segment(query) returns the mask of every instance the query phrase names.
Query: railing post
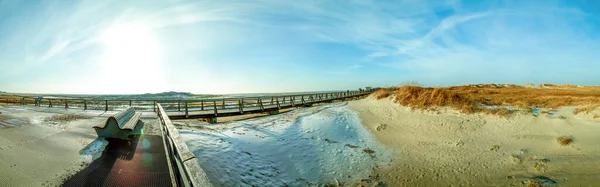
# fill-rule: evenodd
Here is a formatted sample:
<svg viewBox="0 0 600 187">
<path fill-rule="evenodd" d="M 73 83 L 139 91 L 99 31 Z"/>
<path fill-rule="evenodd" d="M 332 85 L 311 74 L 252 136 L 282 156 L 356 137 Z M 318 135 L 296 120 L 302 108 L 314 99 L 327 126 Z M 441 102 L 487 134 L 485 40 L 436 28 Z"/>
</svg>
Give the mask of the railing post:
<svg viewBox="0 0 600 187">
<path fill-rule="evenodd" d="M 273 105 L 274 97 L 272 96 L 270 103 L 270 105 Z"/>
<path fill-rule="evenodd" d="M 52 102 L 52 100 L 51 99 L 47 100 L 49 101 L 49 107 L 53 107 Z"/>
<path fill-rule="evenodd" d="M 24 106 L 24 101 L 25 97 L 22 97 L 20 102 L 22 106 L 23 104 Z"/>
<path fill-rule="evenodd" d="M 304 106 L 305 102 L 304 95 L 302 95 L 301 100 L 301 101 Z"/>
<path fill-rule="evenodd" d="M 87 100 L 83 100 L 84 104 L 84 110 L 87 110 Z"/>
<path fill-rule="evenodd" d="M 156 109 L 157 105 L 156 107 L 157 102 L 155 101 L 153 101 L 153 111 L 156 112 Z"/>
<path fill-rule="evenodd" d="M 283 100 L 282 103 L 285 104 L 286 100 L 286 98 L 287 97 L 283 96 Z"/>
<path fill-rule="evenodd" d="M 277 97 L 276 100 L 277 108 L 280 109 L 281 107 L 280 108 L 280 104 Z"/>
<path fill-rule="evenodd" d="M 222 102 L 222 107 L 220 108 L 225 109 L 225 99 L 223 99 Z"/>
<path fill-rule="evenodd" d="M 129 100 L 129 104 L 130 108 L 132 106 L 132 102 L 133 101 Z"/>
<path fill-rule="evenodd" d="M 261 98 L 258 98 L 259 104 L 261 110 L 265 110 L 264 109 L 263 103 Z"/>
<path fill-rule="evenodd" d="M 217 108 L 216 101 L 213 101 L 214 114 L 216 117 L 218 113 Z"/>
<path fill-rule="evenodd" d="M 295 100 L 295 96 L 292 96 L 291 99 L 291 106 L 294 107 L 295 106 L 294 102 Z"/>
<path fill-rule="evenodd" d="M 201 100 L 201 110 L 204 110 L 204 102 L 205 101 Z"/>
<path fill-rule="evenodd" d="M 240 99 L 242 100 L 238 100 L 239 110 L 240 113 L 243 113 L 243 98 Z"/>
<path fill-rule="evenodd" d="M 108 100 L 105 100 L 105 111 L 108 111 Z"/>
<path fill-rule="evenodd" d="M 68 100 L 65 100 L 65 109 L 68 109 Z"/>
<path fill-rule="evenodd" d="M 185 115 L 187 119 L 189 115 L 188 112 L 188 103 L 186 100 L 184 104 L 185 106 L 184 105 L 185 109 Z"/>
<path fill-rule="evenodd" d="M 181 111 L 181 105 L 180 107 L 181 101 L 178 101 L 178 111 Z M 186 114 L 186 116 L 187 116 L 187 115 Z"/>
</svg>

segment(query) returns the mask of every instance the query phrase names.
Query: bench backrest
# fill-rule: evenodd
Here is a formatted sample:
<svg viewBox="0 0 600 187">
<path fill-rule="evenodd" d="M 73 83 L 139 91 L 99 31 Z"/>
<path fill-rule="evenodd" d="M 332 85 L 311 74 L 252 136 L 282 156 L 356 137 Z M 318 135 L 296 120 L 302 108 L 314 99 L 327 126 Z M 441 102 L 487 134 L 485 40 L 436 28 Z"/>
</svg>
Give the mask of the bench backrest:
<svg viewBox="0 0 600 187">
<path fill-rule="evenodd" d="M 131 107 L 130 107 L 125 110 L 118 113 L 110 117 L 114 117 L 115 119 L 118 123 L 120 128 L 122 128 L 135 114 L 135 110 Z"/>
</svg>

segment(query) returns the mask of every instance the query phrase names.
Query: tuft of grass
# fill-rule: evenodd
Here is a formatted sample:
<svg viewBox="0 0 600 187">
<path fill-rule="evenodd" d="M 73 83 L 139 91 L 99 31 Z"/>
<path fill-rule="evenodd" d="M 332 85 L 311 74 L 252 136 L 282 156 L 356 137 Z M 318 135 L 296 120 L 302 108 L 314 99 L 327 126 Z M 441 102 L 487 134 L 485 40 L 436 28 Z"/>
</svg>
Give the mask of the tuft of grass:
<svg viewBox="0 0 600 187">
<path fill-rule="evenodd" d="M 49 117 L 44 120 L 46 121 L 63 122 L 68 122 L 77 120 L 82 119 L 89 119 L 92 117 L 82 115 L 70 114 L 62 114 L 60 115 L 54 115 Z"/>
<path fill-rule="evenodd" d="M 557 138 L 557 142 L 562 146 L 566 146 L 569 145 L 574 142 L 573 138 L 564 136 L 559 137 Z"/>
<path fill-rule="evenodd" d="M 584 113 L 589 113 L 593 111 L 597 108 L 600 107 L 600 104 L 591 104 L 593 105 L 588 105 L 583 107 L 579 107 L 575 109 L 573 113 L 575 114 Z"/>
<path fill-rule="evenodd" d="M 537 180 L 533 179 L 529 179 L 527 182 L 527 186 L 530 187 L 545 187 L 545 185 L 541 182 Z"/>
<path fill-rule="evenodd" d="M 366 148 L 362 150 L 364 151 L 363 152 L 370 154 L 374 154 L 376 152 L 370 149 Z"/>
<path fill-rule="evenodd" d="M 594 114 L 593 119 L 600 118 L 600 115 L 598 114 Z"/>
</svg>

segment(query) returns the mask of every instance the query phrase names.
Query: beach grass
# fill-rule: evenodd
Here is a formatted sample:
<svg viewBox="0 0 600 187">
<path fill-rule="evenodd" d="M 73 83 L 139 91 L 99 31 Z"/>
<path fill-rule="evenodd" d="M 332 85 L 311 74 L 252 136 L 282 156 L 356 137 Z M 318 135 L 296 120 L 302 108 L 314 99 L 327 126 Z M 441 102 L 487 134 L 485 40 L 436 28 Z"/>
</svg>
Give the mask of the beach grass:
<svg viewBox="0 0 600 187">
<path fill-rule="evenodd" d="M 569 145 L 574 142 L 573 138 L 565 136 L 562 136 L 557 138 L 557 142 L 562 146 L 566 146 Z"/>
<path fill-rule="evenodd" d="M 502 116 L 509 115 L 514 111 L 506 109 L 506 106 L 514 107 L 525 109 L 532 107 L 553 109 L 565 106 L 578 106 L 574 113 L 591 112 L 600 106 L 600 87 L 587 87 L 546 85 L 541 88 L 531 88 L 514 85 L 506 85 L 487 84 L 474 86 L 472 85 L 463 86 L 441 87 L 432 87 L 404 86 L 381 89 L 371 94 L 377 99 L 386 98 L 392 96 L 396 102 L 404 106 L 420 109 L 426 109 L 434 107 L 445 106 L 451 107 L 466 113 L 475 113 L 480 112 Z M 482 106 L 499 106 L 496 108 L 487 108 Z"/>
<path fill-rule="evenodd" d="M 82 119 L 89 119 L 92 117 L 88 116 L 72 114 L 60 114 L 58 115 L 54 115 L 49 117 L 45 119 L 45 121 L 62 122 L 68 122 L 77 120 Z"/>
</svg>

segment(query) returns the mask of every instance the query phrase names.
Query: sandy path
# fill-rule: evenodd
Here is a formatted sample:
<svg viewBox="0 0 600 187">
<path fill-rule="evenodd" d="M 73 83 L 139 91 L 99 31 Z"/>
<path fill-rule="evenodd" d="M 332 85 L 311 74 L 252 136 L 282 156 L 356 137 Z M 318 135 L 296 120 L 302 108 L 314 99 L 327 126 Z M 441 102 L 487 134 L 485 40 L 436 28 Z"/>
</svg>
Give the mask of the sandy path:
<svg viewBox="0 0 600 187">
<path fill-rule="evenodd" d="M 0 186 L 59 186 L 63 179 L 87 166 L 102 149 L 105 144 L 104 140 L 96 140 L 97 136 L 92 127 L 106 118 L 96 116 L 103 114 L 94 111 L 86 112 L 79 110 L 54 109 L 29 107 L 0 107 L 1 114 L 0 125 L 0 177 Z M 88 116 L 92 119 L 84 119 L 68 122 L 53 122 L 44 121 L 45 118 L 60 113 L 76 113 Z"/>
<path fill-rule="evenodd" d="M 521 113 L 505 118 L 480 114 L 466 115 L 450 109 L 442 109 L 434 112 L 412 111 L 408 108 L 397 105 L 389 99 L 376 100 L 369 98 L 350 102 L 348 106 L 358 112 L 363 123 L 388 149 L 395 151 L 392 165 L 378 170 L 380 177 L 390 186 L 523 186 L 530 178 L 544 176 L 563 186 L 593 186 L 600 175 L 600 135 L 600 119 L 592 119 L 591 115 L 572 115 L 573 108 L 563 108 L 557 113 L 567 118 L 553 118 L 543 115 L 536 117 L 531 114 Z M 567 146 L 560 146 L 555 139 L 564 135 L 574 137 L 575 142 Z M 547 185 L 552 186 L 550 181 Z"/>
</svg>

